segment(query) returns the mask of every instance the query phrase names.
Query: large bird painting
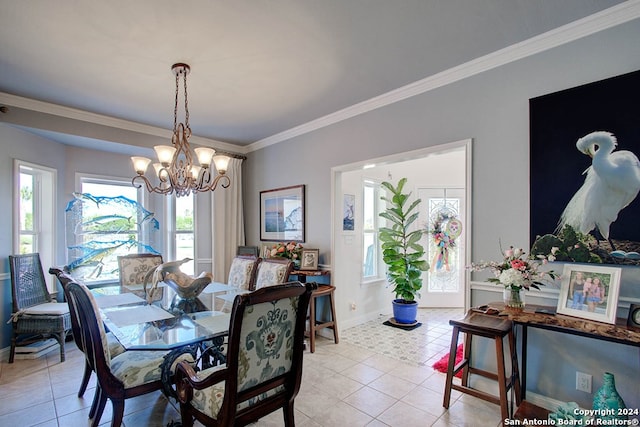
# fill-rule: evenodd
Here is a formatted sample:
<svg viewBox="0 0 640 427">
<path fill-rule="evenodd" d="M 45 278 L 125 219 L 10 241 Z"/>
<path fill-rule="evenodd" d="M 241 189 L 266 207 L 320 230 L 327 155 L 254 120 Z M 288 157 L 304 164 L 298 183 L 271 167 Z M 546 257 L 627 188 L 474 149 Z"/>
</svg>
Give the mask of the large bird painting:
<svg viewBox="0 0 640 427">
<path fill-rule="evenodd" d="M 637 224 L 640 213 L 640 164 L 638 157 L 640 150 L 640 102 L 640 71 L 631 73 L 530 100 L 531 136 L 530 146 L 531 208 L 530 214 L 532 254 L 546 254 L 554 247 L 560 247 L 559 260 L 566 261 L 640 265 L 640 228 Z"/>
</svg>

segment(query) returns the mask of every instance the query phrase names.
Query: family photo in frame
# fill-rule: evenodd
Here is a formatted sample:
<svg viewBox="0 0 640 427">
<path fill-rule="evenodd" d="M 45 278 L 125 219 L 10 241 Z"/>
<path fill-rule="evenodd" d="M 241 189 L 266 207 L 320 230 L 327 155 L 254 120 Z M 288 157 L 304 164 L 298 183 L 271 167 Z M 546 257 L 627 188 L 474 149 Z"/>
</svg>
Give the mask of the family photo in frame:
<svg viewBox="0 0 640 427">
<path fill-rule="evenodd" d="M 607 323 L 615 324 L 620 282 L 621 269 L 616 267 L 609 267 L 574 264 L 566 264 L 563 271 L 561 286 L 557 309 L 558 313 Z"/>
</svg>

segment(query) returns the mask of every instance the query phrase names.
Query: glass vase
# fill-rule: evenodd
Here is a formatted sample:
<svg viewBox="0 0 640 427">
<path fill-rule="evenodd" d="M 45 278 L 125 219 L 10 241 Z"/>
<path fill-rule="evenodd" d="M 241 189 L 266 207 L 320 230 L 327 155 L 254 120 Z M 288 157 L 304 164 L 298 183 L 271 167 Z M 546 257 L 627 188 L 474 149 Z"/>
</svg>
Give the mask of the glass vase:
<svg viewBox="0 0 640 427">
<path fill-rule="evenodd" d="M 505 287 L 503 294 L 503 300 L 505 307 L 512 308 L 523 309 L 525 306 L 524 288 L 519 288 Z"/>
<path fill-rule="evenodd" d="M 615 382 L 614 375 L 608 372 L 605 372 L 603 378 L 603 385 L 598 389 L 594 395 L 593 405 L 593 409 L 597 411 L 595 417 L 602 420 L 613 420 L 615 419 L 626 420 L 629 418 L 625 415 L 619 415 L 617 410 L 626 408 L 624 401 L 618 393 L 615 387 Z"/>
</svg>

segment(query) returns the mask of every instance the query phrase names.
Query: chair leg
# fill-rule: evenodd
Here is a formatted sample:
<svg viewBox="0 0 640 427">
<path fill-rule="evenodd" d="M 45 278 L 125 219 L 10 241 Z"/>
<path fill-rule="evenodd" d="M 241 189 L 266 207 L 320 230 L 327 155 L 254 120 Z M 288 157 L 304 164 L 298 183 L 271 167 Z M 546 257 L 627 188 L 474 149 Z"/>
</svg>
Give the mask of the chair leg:
<svg viewBox="0 0 640 427">
<path fill-rule="evenodd" d="M 101 389 L 100 392 L 98 403 L 94 417 L 92 417 L 93 421 L 92 423 L 92 427 L 97 427 L 103 414 L 104 410 L 107 400 L 107 396 Z M 115 409 L 113 412 L 114 412 L 115 415 Z"/>
<path fill-rule="evenodd" d="M 97 385 L 94 393 L 94 397 L 92 403 L 89 414 L 89 418 L 91 419 L 95 416 L 99 403 L 101 392 L 100 386 L 98 385 Z"/>
<path fill-rule="evenodd" d="M 65 361 L 65 333 L 63 330 L 63 332 L 55 334 L 54 333 L 55 338 L 58 342 L 60 347 L 60 361 L 61 363 Z"/>
<path fill-rule="evenodd" d="M 122 423 L 124 412 L 124 399 L 111 399 L 112 402 L 113 412 L 111 427 L 120 427 Z"/>
<path fill-rule="evenodd" d="M 294 412 L 294 405 L 293 401 L 291 401 L 283 407 L 284 417 L 285 427 L 295 427 Z"/>
<path fill-rule="evenodd" d="M 91 367 L 87 361 L 85 361 L 85 368 L 81 384 L 77 395 L 78 397 L 82 397 L 84 394 L 88 385 L 92 371 Z"/>
<path fill-rule="evenodd" d="M 181 418 L 182 427 L 193 427 L 193 417 L 190 412 L 189 404 L 180 404 L 180 408 Z"/>
<path fill-rule="evenodd" d="M 452 335 L 452 339 L 450 347 L 449 358 L 447 372 L 445 382 L 445 388 L 443 402 L 443 408 L 449 408 L 451 395 L 451 387 L 453 379 L 453 373 L 455 366 L 456 352 L 458 340 L 458 328 L 454 327 Z"/>
<path fill-rule="evenodd" d="M 14 334 L 11 339 L 11 346 L 10 350 L 9 363 L 13 363 L 14 361 L 15 352 L 16 346 L 16 338 L 15 334 Z"/>
</svg>

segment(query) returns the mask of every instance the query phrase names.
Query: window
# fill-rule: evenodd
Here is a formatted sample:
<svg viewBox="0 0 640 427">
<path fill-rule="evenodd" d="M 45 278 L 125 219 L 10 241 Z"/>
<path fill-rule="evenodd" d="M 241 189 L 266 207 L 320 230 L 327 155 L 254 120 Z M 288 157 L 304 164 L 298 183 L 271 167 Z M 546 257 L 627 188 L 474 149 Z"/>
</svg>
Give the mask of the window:
<svg viewBox="0 0 640 427">
<path fill-rule="evenodd" d="M 39 253 L 43 267 L 54 265 L 55 256 L 54 230 L 55 219 L 54 196 L 56 189 L 56 171 L 45 167 L 15 160 L 15 172 L 14 208 L 15 216 L 13 253 L 20 254 Z M 55 291 L 55 283 L 48 275 L 46 279 L 50 291 Z"/>
<path fill-rule="evenodd" d="M 140 199 L 142 192 L 131 185 L 130 180 L 89 176 L 79 176 L 79 192 L 74 194 L 74 199 L 67 205 L 66 218 L 68 253 L 68 267 L 73 275 L 91 284 L 118 281 L 118 273 L 117 256 L 133 253 L 160 253 L 155 249 L 154 238 L 159 230 L 159 225 L 153 214 L 142 207 Z"/>
<path fill-rule="evenodd" d="M 175 249 L 176 259 L 180 260 L 186 257 L 195 260 L 195 231 L 194 204 L 195 198 L 193 194 L 175 198 Z M 187 274 L 194 275 L 194 261 L 189 262 L 181 265 L 181 271 Z"/>
<path fill-rule="evenodd" d="M 365 179 L 363 187 L 363 281 L 369 281 L 376 280 L 382 277 L 381 258 L 380 246 L 378 236 L 378 231 L 382 220 L 379 216 L 383 203 L 380 198 L 381 187 L 379 183 Z"/>
</svg>

